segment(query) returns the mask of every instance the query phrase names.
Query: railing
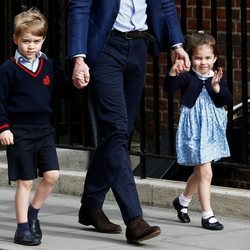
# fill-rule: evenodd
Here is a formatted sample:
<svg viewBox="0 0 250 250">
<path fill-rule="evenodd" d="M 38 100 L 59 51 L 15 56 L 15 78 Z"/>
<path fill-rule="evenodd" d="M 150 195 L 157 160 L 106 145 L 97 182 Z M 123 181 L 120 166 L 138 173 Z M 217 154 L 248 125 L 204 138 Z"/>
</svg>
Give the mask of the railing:
<svg viewBox="0 0 250 250">
<path fill-rule="evenodd" d="M 234 84 L 234 75 L 235 67 L 233 59 L 233 34 L 232 30 L 233 14 L 233 10 L 232 1 L 226 0 L 224 8 L 226 14 L 224 36 L 221 36 L 222 32 L 218 27 L 218 10 L 217 1 L 211 1 L 211 5 L 204 7 L 209 7 L 211 14 L 209 31 L 218 39 L 222 37 L 226 38 L 225 49 L 225 55 L 226 73 L 225 77 L 228 81 L 229 87 L 234 97 L 239 101 L 227 107 L 228 111 L 228 138 L 232 153 L 232 157 L 221 162 L 222 165 L 232 165 L 244 168 L 248 168 L 250 155 L 249 142 L 249 127 L 250 107 L 248 89 L 249 89 L 248 76 L 248 51 L 249 51 L 247 31 L 247 1 L 240 1 L 240 38 L 238 42 L 241 48 L 239 52 L 241 67 L 241 82 L 237 90 L 241 95 L 239 97 Z M 174 118 L 176 114 L 174 101 L 176 96 L 168 94 L 166 101 L 168 109 L 167 118 L 166 133 L 161 131 L 162 122 L 160 118 L 161 111 L 159 97 L 162 90 L 161 85 L 161 79 L 159 71 L 159 57 L 152 58 L 153 84 L 153 111 L 152 109 L 154 127 L 153 131 L 154 137 L 154 141 L 148 140 L 147 135 L 145 107 L 147 96 L 145 91 L 142 102 L 137 124 L 139 132 L 139 148 L 134 148 L 135 140 L 133 136 L 131 139 L 130 154 L 140 156 L 140 164 L 134 171 L 135 175 L 139 175 L 143 178 L 150 176 L 158 178 L 172 178 L 176 169 L 175 148 L 175 134 L 176 126 Z M 52 57 L 58 58 L 61 65 L 65 70 L 67 74 L 71 75 L 71 66 L 69 61 L 65 60 L 66 54 L 67 16 L 66 1 L 56 0 L 51 1 L 47 0 L 36 1 L 28 0 L 5 0 L 1 1 L 0 20 L 0 47 L 2 48 L 0 52 L 0 64 L 12 55 L 15 48 L 11 42 L 13 30 L 12 25 L 14 15 L 18 13 L 23 7 L 29 7 L 36 6 L 48 17 L 49 25 L 49 32 L 44 49 L 47 54 Z M 93 114 L 92 107 L 88 100 L 88 95 L 87 90 L 80 91 L 76 96 L 66 100 L 57 100 L 55 103 L 55 111 L 54 122 L 57 132 L 56 137 L 56 141 L 59 147 L 64 147 L 77 149 L 94 151 L 98 138 L 98 134 Z M 196 30 L 209 29 L 203 25 L 203 18 L 204 10 L 203 1 L 197 0 L 195 5 L 196 27 L 193 26 L 191 30 Z M 188 1 L 177 1 L 180 6 L 181 26 L 184 34 L 190 31 L 188 24 Z M 169 59 L 166 67 L 170 66 Z"/>
</svg>

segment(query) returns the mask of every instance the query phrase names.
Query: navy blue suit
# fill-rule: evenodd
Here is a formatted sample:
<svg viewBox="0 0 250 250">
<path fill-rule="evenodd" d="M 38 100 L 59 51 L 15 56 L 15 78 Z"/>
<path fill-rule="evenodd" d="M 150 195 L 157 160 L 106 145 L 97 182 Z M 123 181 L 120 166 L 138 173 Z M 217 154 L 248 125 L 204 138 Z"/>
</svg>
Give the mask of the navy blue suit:
<svg viewBox="0 0 250 250">
<path fill-rule="evenodd" d="M 78 54 L 87 54 L 87 63 L 91 68 L 102 51 L 118 14 L 119 10 L 120 0 L 69 0 L 69 20 L 70 26 L 68 38 L 68 56 L 71 57 Z M 147 22 L 150 32 L 154 35 L 157 40 L 153 49 L 151 52 L 155 55 L 161 51 L 166 51 L 168 44 L 171 45 L 183 42 L 183 37 L 179 26 L 179 22 L 176 10 L 175 1 L 171 0 L 147 0 L 148 7 L 147 11 L 148 17 Z"/>
<path fill-rule="evenodd" d="M 86 62 L 90 68 L 91 81 L 89 87 L 94 108 L 101 139 L 87 173 L 82 201 L 83 206 L 101 210 L 107 192 L 111 188 L 119 206 L 125 222 L 137 216 L 143 216 L 135 184 L 127 147 L 129 139 L 137 113 L 145 80 L 148 43 L 146 39 L 136 39 L 128 40 L 122 37 L 114 36 L 110 34 L 118 13 L 120 4 L 120 0 L 69 0 L 69 7 L 68 57 L 82 54 L 86 55 Z M 147 0 L 147 19 L 148 31 L 157 39 L 150 51 L 153 55 L 166 50 L 169 46 L 183 42 L 183 37 L 180 28 L 174 0 Z"/>
</svg>

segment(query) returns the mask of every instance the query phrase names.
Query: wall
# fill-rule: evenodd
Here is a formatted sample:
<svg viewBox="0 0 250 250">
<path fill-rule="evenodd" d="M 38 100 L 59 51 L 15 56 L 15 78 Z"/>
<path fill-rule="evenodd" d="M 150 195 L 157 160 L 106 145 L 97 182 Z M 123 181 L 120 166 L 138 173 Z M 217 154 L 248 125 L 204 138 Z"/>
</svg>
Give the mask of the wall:
<svg viewBox="0 0 250 250">
<path fill-rule="evenodd" d="M 232 85 L 233 99 L 233 104 L 235 105 L 241 102 L 242 98 L 242 64 L 241 66 L 242 53 L 246 53 L 250 56 L 250 47 L 248 43 L 247 47 L 247 51 L 241 51 L 241 16 L 240 1 L 233 0 L 232 3 L 232 25 L 231 29 L 232 39 L 232 44 L 227 43 L 226 29 L 227 25 L 226 1 L 217 1 L 217 16 L 216 20 L 217 30 L 217 41 L 220 54 L 217 65 L 223 67 L 224 77 L 229 79 L 229 73 L 231 78 L 229 84 Z M 167 59 L 167 54 L 163 53 L 159 57 L 159 85 L 160 97 L 159 101 L 161 113 L 160 114 L 161 130 L 162 132 L 166 131 L 168 118 L 167 113 L 168 108 L 167 97 L 162 88 L 163 83 L 167 70 L 171 63 Z M 148 70 L 146 86 L 146 113 L 149 121 L 152 121 L 153 99 L 153 60 L 150 56 L 148 59 Z M 197 1 L 191 0 L 186 0 L 187 9 L 186 11 L 187 35 L 197 31 L 198 24 L 197 19 Z M 211 1 L 207 0 L 202 2 L 202 26 L 204 31 L 211 34 Z M 174 99 L 175 107 L 174 111 L 175 111 L 174 121 L 177 125 L 179 112 L 179 95 L 177 92 Z M 228 72 L 227 65 L 228 60 L 227 55 L 227 48 L 232 45 L 232 69 Z M 247 38 L 249 42 L 250 34 L 250 1 L 247 1 L 247 30 L 248 34 Z M 152 130 L 153 122 L 148 122 L 148 134 Z M 181 1 L 177 0 L 178 12 L 181 17 L 181 9 L 180 5 Z M 247 61 L 249 66 L 250 61 L 250 57 L 248 56 Z M 250 86 L 248 80 L 248 92 L 250 91 Z M 247 78 L 249 79 L 250 75 L 250 72 L 248 72 Z M 232 70 L 232 77 L 231 75 L 231 71 Z"/>
</svg>

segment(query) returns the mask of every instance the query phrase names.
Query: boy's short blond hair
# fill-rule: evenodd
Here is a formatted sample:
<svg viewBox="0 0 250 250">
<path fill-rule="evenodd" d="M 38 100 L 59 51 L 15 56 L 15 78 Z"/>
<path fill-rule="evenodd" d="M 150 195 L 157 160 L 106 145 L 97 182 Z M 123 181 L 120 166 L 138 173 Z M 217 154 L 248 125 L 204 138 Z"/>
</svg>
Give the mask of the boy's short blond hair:
<svg viewBox="0 0 250 250">
<path fill-rule="evenodd" d="M 45 37 L 47 33 L 48 28 L 47 21 L 45 17 L 39 10 L 35 8 L 31 8 L 31 9 L 22 12 L 15 16 L 14 21 L 14 32 L 15 36 L 19 36 L 22 32 L 30 32 L 32 35 Z"/>
</svg>

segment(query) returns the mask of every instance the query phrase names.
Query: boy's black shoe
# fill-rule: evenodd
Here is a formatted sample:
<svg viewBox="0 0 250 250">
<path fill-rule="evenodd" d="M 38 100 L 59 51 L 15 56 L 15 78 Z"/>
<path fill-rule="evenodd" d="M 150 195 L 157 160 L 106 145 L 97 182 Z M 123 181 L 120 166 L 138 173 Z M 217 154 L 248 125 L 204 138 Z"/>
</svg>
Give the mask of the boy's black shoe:
<svg viewBox="0 0 250 250">
<path fill-rule="evenodd" d="M 41 240 L 42 236 L 42 232 L 40 227 L 40 223 L 38 219 L 36 220 L 29 221 L 29 225 L 31 233 Z"/>
<path fill-rule="evenodd" d="M 38 238 L 34 235 L 28 230 L 26 231 L 25 231 L 21 233 L 20 233 L 16 231 L 15 234 L 14 239 L 14 243 L 22 245 L 30 246 L 39 245 L 41 242 L 39 238 Z"/>
<path fill-rule="evenodd" d="M 177 212 L 178 217 L 181 222 L 185 223 L 189 223 L 191 221 L 189 216 L 188 213 L 183 213 L 181 210 L 184 208 L 188 209 L 187 208 L 189 207 L 184 207 L 180 204 L 179 199 L 179 197 L 177 197 L 177 199 L 176 197 L 172 203 Z"/>
<path fill-rule="evenodd" d="M 130 244 L 136 244 L 142 241 L 147 240 L 153 238 L 157 236 L 161 233 L 161 229 L 157 226 L 151 226 L 141 217 L 136 217 L 126 222 L 127 229 L 126 230 L 126 234 L 127 242 Z"/>
<path fill-rule="evenodd" d="M 79 217 L 78 221 L 79 223 L 87 226 L 90 225 L 94 226 L 98 232 L 116 234 L 121 233 L 122 229 L 120 225 L 115 224 L 110 221 L 104 213 L 103 210 L 99 210 L 90 208 L 87 208 L 83 206 L 81 206 L 78 217 Z"/>
<path fill-rule="evenodd" d="M 213 216 L 212 216 L 207 219 L 203 219 L 202 217 L 201 223 L 203 228 L 210 230 L 221 230 L 225 227 L 222 224 L 217 221 L 218 222 L 211 223 L 208 221 L 212 218 L 216 218 Z"/>
</svg>

